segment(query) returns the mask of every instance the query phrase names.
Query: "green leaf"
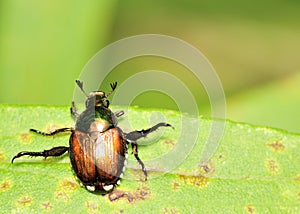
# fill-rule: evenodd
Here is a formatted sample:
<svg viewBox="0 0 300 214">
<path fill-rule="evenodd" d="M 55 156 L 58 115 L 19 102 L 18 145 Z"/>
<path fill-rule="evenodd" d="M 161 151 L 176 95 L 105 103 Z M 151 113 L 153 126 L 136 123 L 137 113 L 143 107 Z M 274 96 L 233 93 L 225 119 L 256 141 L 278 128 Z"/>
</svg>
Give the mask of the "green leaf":
<svg viewBox="0 0 300 214">
<path fill-rule="evenodd" d="M 0 201 L 1 213 L 45 213 L 49 212 L 62 213 L 197 213 L 297 213 L 300 209 L 300 136 L 279 130 L 226 121 L 226 128 L 222 141 L 213 157 L 208 162 L 200 163 L 200 155 L 212 123 L 212 119 L 185 117 L 189 121 L 187 130 L 194 125 L 196 120 L 200 120 L 200 130 L 198 139 L 191 152 L 185 160 L 175 169 L 170 172 L 161 172 L 146 164 L 154 157 L 158 157 L 166 153 L 176 146 L 177 140 L 181 134 L 181 114 L 170 110 L 141 109 L 134 107 L 129 108 L 119 125 L 126 131 L 132 128 L 125 122 L 129 119 L 134 129 L 148 128 L 152 123 L 154 113 L 160 112 L 164 116 L 165 120 L 174 126 L 175 130 L 166 128 L 163 133 L 160 131 L 141 142 L 148 143 L 153 140 L 153 144 L 138 147 L 140 158 L 145 161 L 149 174 L 148 181 L 143 181 L 143 174 L 132 156 L 129 157 L 129 165 L 134 167 L 128 169 L 125 173 L 120 186 L 116 190 L 128 194 L 114 201 L 109 200 L 108 195 L 104 196 L 88 192 L 78 184 L 72 172 L 67 154 L 61 157 L 44 159 L 23 157 L 15 160 L 15 164 L 11 164 L 11 158 L 20 151 L 41 151 L 56 146 L 68 146 L 68 135 L 63 135 L 52 137 L 46 137 L 28 132 L 29 128 L 34 128 L 45 131 L 63 127 L 71 127 L 74 123 L 69 115 L 69 107 L 27 106 L 0 105 L 1 128 L 0 133 Z"/>
</svg>

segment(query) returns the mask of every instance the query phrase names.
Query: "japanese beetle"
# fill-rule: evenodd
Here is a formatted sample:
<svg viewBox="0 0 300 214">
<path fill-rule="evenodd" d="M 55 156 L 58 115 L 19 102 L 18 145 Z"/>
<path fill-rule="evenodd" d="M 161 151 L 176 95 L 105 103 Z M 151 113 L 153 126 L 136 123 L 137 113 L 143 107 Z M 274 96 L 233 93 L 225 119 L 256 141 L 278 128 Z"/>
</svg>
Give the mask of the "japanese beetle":
<svg viewBox="0 0 300 214">
<path fill-rule="evenodd" d="M 159 123 L 148 129 L 126 133 L 121 130 L 117 125 L 117 117 L 124 115 L 123 111 L 113 113 L 109 107 L 108 96 L 115 90 L 117 83 L 110 84 L 112 90 L 106 95 L 101 91 L 95 91 L 88 94 L 84 91 L 82 81 L 76 80 L 77 85 L 87 98 L 85 103 L 86 109 L 80 114 L 78 114 L 74 102 L 72 102 L 71 115 L 76 119 L 75 128 L 63 128 L 55 130 L 52 132 L 44 132 L 34 129 L 30 129 L 30 131 L 46 136 L 52 136 L 64 132 L 71 132 L 69 143 L 69 147 L 63 146 L 54 147 L 49 150 L 45 150 L 40 152 L 22 151 L 15 155 L 12 159 L 12 164 L 15 159 L 25 155 L 34 156 L 41 156 L 45 158 L 52 156 L 61 156 L 68 150 L 72 167 L 76 175 L 82 184 L 90 191 L 99 191 L 103 193 L 112 191 L 116 185 L 120 184 L 120 179 L 125 169 L 128 146 L 130 143 L 132 147 L 132 152 L 140 165 L 145 176 L 145 181 L 147 178 L 147 173 L 144 164 L 138 155 L 138 145 L 137 140 L 146 136 L 160 127 L 173 127 L 167 123 Z"/>
</svg>

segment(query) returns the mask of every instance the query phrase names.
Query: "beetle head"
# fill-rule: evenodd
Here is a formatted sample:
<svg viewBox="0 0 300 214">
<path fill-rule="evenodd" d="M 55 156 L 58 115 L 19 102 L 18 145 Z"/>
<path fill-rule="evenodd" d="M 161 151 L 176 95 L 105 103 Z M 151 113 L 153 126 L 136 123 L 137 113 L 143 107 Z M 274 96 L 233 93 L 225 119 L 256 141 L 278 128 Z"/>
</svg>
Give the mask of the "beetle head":
<svg viewBox="0 0 300 214">
<path fill-rule="evenodd" d="M 91 92 L 87 98 L 86 103 L 86 108 L 98 106 L 99 107 L 101 106 L 107 108 L 109 107 L 109 100 L 107 100 L 107 97 L 104 92 L 100 91 L 94 91 L 96 92 Z"/>
<path fill-rule="evenodd" d="M 101 107 L 100 106 L 107 108 L 109 107 L 109 102 L 107 99 L 108 96 L 114 91 L 117 86 L 117 82 L 113 83 L 110 84 L 110 85 L 112 89 L 106 96 L 105 93 L 101 91 L 97 91 L 91 92 L 88 96 L 87 94 L 83 88 L 83 82 L 76 80 L 76 82 L 78 86 L 85 95 L 87 97 L 86 104 L 86 108 L 88 108 L 97 106 Z"/>
</svg>

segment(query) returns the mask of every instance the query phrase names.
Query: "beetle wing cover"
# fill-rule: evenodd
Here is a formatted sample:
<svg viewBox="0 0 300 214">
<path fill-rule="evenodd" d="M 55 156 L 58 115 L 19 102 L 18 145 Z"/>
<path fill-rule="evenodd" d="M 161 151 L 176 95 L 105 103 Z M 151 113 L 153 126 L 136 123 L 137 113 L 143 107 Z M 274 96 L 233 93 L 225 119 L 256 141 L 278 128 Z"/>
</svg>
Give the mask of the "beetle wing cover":
<svg viewBox="0 0 300 214">
<path fill-rule="evenodd" d="M 101 179 L 108 180 L 114 180 L 115 178 L 119 178 L 122 172 L 124 165 L 126 149 L 126 144 L 122 136 L 117 128 L 111 128 L 104 132 L 99 134 L 95 143 L 95 157 L 96 169 L 97 173 Z"/>
<path fill-rule="evenodd" d="M 74 131 L 70 138 L 70 157 L 71 161 L 74 171 L 81 182 L 86 185 L 93 185 L 97 186 L 103 184 L 115 184 L 119 179 L 123 170 L 125 159 L 125 155 L 127 151 L 126 143 L 121 132 L 118 128 L 112 128 L 101 133 L 99 132 L 87 134 L 83 132 L 79 131 Z"/>
<path fill-rule="evenodd" d="M 84 133 L 79 131 L 76 131 L 72 133 L 70 140 L 70 157 L 73 168 L 78 178 L 85 184 L 93 183 L 95 180 L 96 175 L 95 162 L 94 143 L 93 143 L 88 135 Z"/>
</svg>

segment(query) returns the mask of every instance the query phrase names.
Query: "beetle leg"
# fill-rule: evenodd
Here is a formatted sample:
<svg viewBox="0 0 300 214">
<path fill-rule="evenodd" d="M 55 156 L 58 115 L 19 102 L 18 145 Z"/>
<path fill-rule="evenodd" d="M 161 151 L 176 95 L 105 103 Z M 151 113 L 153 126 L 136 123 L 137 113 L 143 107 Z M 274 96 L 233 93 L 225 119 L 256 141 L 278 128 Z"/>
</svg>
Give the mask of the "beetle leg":
<svg viewBox="0 0 300 214">
<path fill-rule="evenodd" d="M 144 164 L 140 158 L 139 159 L 138 152 L 138 144 L 135 142 L 131 142 L 132 150 L 133 153 L 136 159 L 141 166 L 142 168 L 142 170 L 145 176 L 145 180 L 147 180 L 147 172 Z"/>
<path fill-rule="evenodd" d="M 53 148 L 49 150 L 45 150 L 41 152 L 36 152 L 24 151 L 20 152 L 16 155 L 13 157 L 12 162 L 13 163 L 15 159 L 25 155 L 34 156 L 41 156 L 45 158 L 45 159 L 50 156 L 60 156 L 69 150 L 69 147 L 61 146 L 57 146 L 59 147 L 53 147 Z"/>
<path fill-rule="evenodd" d="M 60 128 L 62 129 L 57 129 L 51 132 L 44 132 L 34 129 L 30 129 L 31 132 L 36 132 L 34 133 L 40 134 L 46 136 L 51 136 L 55 135 L 59 133 L 68 132 L 70 132 L 74 129 L 70 128 Z"/>
<path fill-rule="evenodd" d="M 175 128 L 171 125 L 167 123 L 162 123 L 164 122 L 160 123 L 159 123 L 152 127 L 148 129 L 144 130 L 145 129 L 138 131 L 133 131 L 129 133 L 125 134 L 125 138 L 129 140 L 130 141 L 135 141 L 143 137 L 145 137 L 150 133 L 156 130 L 160 127 L 172 127 L 173 129 Z"/>
<path fill-rule="evenodd" d="M 167 123 L 162 123 L 164 122 L 160 123 L 159 123 L 152 127 L 148 129 L 144 130 L 145 129 L 138 131 L 133 131 L 129 133 L 124 133 L 126 140 L 130 141 L 132 147 L 132 151 L 135 157 L 138 162 L 142 167 L 142 171 L 143 171 L 146 178 L 144 179 L 147 180 L 147 171 L 146 171 L 144 163 L 141 160 L 138 155 L 138 145 L 136 141 L 137 140 L 143 137 L 145 137 L 150 133 L 156 130 L 160 127 L 170 127 L 174 128 L 174 127 Z"/>
<path fill-rule="evenodd" d="M 78 115 L 77 111 L 74 101 L 72 101 L 72 108 L 71 106 L 70 110 L 72 117 L 76 119 L 77 117 L 78 119 L 79 113 Z"/>
<path fill-rule="evenodd" d="M 122 110 L 120 111 L 118 111 L 114 113 L 116 117 L 120 117 L 120 116 L 124 115 L 124 111 Z"/>
</svg>

